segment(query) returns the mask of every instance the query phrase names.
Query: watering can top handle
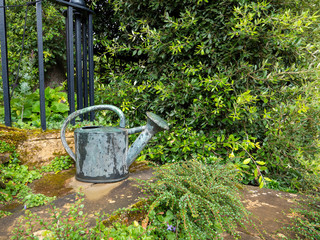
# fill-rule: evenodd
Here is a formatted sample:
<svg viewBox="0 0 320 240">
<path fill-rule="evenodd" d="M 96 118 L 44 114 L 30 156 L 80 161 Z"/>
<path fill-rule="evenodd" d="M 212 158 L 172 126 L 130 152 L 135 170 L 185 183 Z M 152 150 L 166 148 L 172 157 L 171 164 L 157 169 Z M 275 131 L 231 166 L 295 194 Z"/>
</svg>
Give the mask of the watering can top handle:
<svg viewBox="0 0 320 240">
<path fill-rule="evenodd" d="M 112 105 L 95 105 L 97 106 L 92 106 L 81 109 L 74 112 L 68 116 L 62 126 L 60 134 L 62 143 L 68 154 L 72 157 L 75 162 L 76 160 L 75 155 L 71 149 L 68 145 L 66 141 L 65 135 L 66 129 L 67 126 L 70 121 L 80 115 L 91 111 L 102 110 L 110 110 L 116 112 L 120 119 L 120 122 L 119 127 L 124 128 L 125 128 L 126 119 L 125 118 L 124 114 L 119 108 Z"/>
</svg>

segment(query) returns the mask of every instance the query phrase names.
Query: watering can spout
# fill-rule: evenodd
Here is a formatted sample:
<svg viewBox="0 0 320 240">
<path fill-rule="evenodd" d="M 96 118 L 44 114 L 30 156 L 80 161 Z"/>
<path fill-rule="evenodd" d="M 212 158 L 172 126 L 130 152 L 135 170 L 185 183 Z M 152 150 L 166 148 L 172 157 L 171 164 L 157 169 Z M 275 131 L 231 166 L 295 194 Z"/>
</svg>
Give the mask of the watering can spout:
<svg viewBox="0 0 320 240">
<path fill-rule="evenodd" d="M 158 132 L 164 130 L 169 130 L 169 127 L 165 120 L 162 119 L 162 118 L 155 114 L 150 112 L 147 112 L 147 123 L 145 126 L 128 129 L 128 134 L 132 134 L 134 133 L 141 132 L 140 134 L 128 151 L 127 160 L 127 165 L 128 167 L 132 164 L 143 149 L 147 144 L 152 137 Z"/>
</svg>

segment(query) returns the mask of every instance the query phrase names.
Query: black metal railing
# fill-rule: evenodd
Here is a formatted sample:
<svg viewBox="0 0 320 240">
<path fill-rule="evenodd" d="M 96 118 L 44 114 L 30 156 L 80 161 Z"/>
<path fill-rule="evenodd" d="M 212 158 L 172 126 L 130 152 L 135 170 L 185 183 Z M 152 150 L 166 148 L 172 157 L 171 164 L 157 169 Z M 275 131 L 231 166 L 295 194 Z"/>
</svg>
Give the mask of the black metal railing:
<svg viewBox="0 0 320 240">
<path fill-rule="evenodd" d="M 93 27 L 92 23 L 93 11 L 86 7 L 84 0 L 72 0 L 68 1 L 58 0 L 51 0 L 68 7 L 65 12 L 66 20 L 67 69 L 67 82 L 68 100 L 71 113 L 75 111 L 75 80 L 76 78 L 77 109 L 81 109 L 85 107 L 94 105 L 94 75 L 93 52 Z M 5 0 L 0 0 L 0 30 L 1 52 L 2 75 L 4 104 L 5 120 L 6 126 L 11 126 L 11 113 L 9 88 L 8 65 L 7 35 L 6 30 L 6 8 L 19 6 L 21 5 L 11 6 L 6 6 Z M 42 18 L 42 0 L 36 0 L 38 1 L 28 2 L 22 6 L 36 5 L 38 55 L 39 86 L 40 102 L 40 110 L 41 126 L 43 130 L 46 130 L 45 94 L 44 91 L 44 74 L 43 51 Z M 90 120 L 94 119 L 93 112 L 90 116 Z M 76 72 L 73 71 L 76 64 Z M 88 119 L 88 116 L 83 117 Z M 75 54 L 74 52 L 75 45 Z"/>
</svg>

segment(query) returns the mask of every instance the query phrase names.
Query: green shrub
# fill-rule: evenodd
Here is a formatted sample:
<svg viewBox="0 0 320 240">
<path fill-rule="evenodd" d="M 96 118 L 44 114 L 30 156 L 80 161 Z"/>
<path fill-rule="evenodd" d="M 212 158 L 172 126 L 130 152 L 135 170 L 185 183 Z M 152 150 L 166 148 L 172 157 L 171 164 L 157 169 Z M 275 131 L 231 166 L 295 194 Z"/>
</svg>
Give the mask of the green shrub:
<svg viewBox="0 0 320 240">
<path fill-rule="evenodd" d="M 244 222 L 248 221 L 247 217 L 248 213 L 241 203 L 237 186 L 238 179 L 236 171 L 229 165 L 221 165 L 217 162 L 211 165 L 207 165 L 194 160 L 185 162 L 165 165 L 155 171 L 155 182 L 144 182 L 144 189 L 153 196 L 147 217 L 149 217 L 151 226 L 155 227 L 155 233 L 159 239 L 164 239 L 168 233 L 168 229 L 176 233 L 179 238 L 196 239 L 200 236 L 204 239 L 222 238 L 222 233 L 227 232 L 236 238 L 237 234 L 236 228 L 240 226 L 244 227 Z M 166 211 L 166 215 L 158 215 L 162 213 Z"/>
<path fill-rule="evenodd" d="M 300 203 L 298 207 L 292 210 L 292 221 L 291 226 L 286 229 L 295 232 L 295 239 L 320 239 L 320 212 L 319 207 L 320 195 L 309 195 Z"/>
<path fill-rule="evenodd" d="M 283 144 L 273 133 L 277 128 L 274 123 L 281 121 L 283 116 L 277 111 L 282 107 L 295 106 L 298 102 L 308 101 L 307 85 L 318 84 L 319 46 L 319 18 L 314 13 L 315 3 L 306 4 L 299 1 L 226 1 L 170 1 L 165 3 L 157 0 L 134 0 L 130 1 L 116 0 L 112 2 L 114 9 L 114 21 L 120 28 L 116 37 L 99 39 L 99 45 L 105 47 L 105 52 L 95 59 L 97 63 L 96 103 L 106 103 L 120 106 L 130 120 L 130 126 L 140 125 L 146 111 L 153 111 L 167 119 L 178 136 L 168 141 L 167 133 L 162 134 L 162 145 L 158 150 L 182 160 L 189 157 L 191 152 L 202 152 L 195 146 L 220 145 L 209 150 L 204 149 L 204 155 L 212 154 L 227 161 L 231 159 L 236 166 L 250 158 L 249 169 L 240 166 L 246 182 L 256 184 L 260 169 L 254 161 L 264 162 L 264 173 L 278 181 L 286 171 L 288 176 L 279 185 L 300 189 L 302 185 L 312 188 L 314 184 L 297 172 L 298 166 L 291 170 L 291 165 L 297 165 L 296 160 L 303 149 L 313 146 L 318 140 L 319 130 L 315 121 L 310 121 L 302 127 L 308 134 L 304 136 L 301 128 L 299 135 L 302 139 L 299 143 L 295 141 L 293 135 L 286 139 L 295 150 L 291 151 L 287 160 L 276 160 L 285 157 L 281 152 Z M 130 59 L 120 68 L 113 69 L 110 64 L 109 57 Z M 317 161 L 318 148 L 310 148 L 308 154 L 304 154 L 304 162 Z M 301 107 L 297 106 L 295 111 L 286 112 L 287 119 L 298 119 Z M 304 111 L 305 119 L 312 119 L 317 110 L 315 105 L 312 111 Z M 316 168 L 310 168 L 301 163 L 302 172 L 317 172 Z M 220 144 L 218 138 L 229 141 L 231 137 L 235 145 Z M 241 147 L 246 140 L 252 142 L 253 146 L 245 150 Z M 156 161 L 170 161 L 174 158 L 155 157 Z M 297 90 L 301 93 L 301 100 L 291 94 Z M 289 183 L 296 178 L 298 185 Z M 284 121 L 285 126 L 289 131 L 287 121 Z M 150 153 L 158 151 L 150 148 Z M 315 100 L 319 94 L 315 91 Z M 180 145 L 180 150 L 174 145 Z"/>
</svg>

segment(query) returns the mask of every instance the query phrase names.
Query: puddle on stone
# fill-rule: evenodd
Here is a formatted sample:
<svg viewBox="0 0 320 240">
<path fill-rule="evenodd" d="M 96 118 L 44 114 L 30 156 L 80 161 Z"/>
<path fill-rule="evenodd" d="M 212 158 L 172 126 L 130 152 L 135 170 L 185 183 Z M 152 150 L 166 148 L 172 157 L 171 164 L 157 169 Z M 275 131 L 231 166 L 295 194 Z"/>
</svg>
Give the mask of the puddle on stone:
<svg viewBox="0 0 320 240">
<path fill-rule="evenodd" d="M 55 196 L 60 197 L 65 195 L 72 191 L 72 188 L 68 187 L 65 186 L 66 180 L 74 176 L 76 171 L 75 168 L 59 172 L 57 174 L 51 173 L 44 175 L 41 179 L 37 180 L 30 184 L 30 188 L 32 189 L 34 193 L 40 193 L 45 195 L 51 197 Z"/>
<path fill-rule="evenodd" d="M 119 182 L 112 183 L 94 184 L 89 188 L 88 189 L 84 189 L 83 191 L 88 200 L 93 201 L 94 201 L 98 200 L 107 195 L 110 191 L 119 186 L 122 182 L 123 181 L 119 181 Z"/>
</svg>

